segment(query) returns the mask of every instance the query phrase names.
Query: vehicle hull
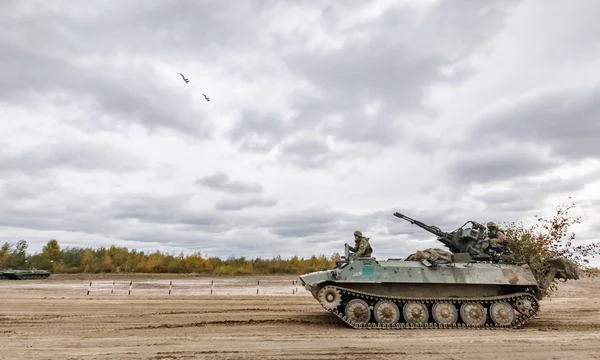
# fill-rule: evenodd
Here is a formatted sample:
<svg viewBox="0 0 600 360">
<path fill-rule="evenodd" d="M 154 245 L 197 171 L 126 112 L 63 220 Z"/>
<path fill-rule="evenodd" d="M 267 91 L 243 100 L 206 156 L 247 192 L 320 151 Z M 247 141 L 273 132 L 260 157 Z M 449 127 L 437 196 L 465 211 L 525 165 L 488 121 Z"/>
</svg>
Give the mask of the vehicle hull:
<svg viewBox="0 0 600 360">
<path fill-rule="evenodd" d="M 356 328 L 376 328 L 387 329 L 451 327 L 486 328 L 517 328 L 535 316 L 539 310 L 540 289 L 529 267 L 508 264 L 469 262 L 434 263 L 427 261 L 409 261 L 395 260 L 379 261 L 374 258 L 356 258 L 331 270 L 314 272 L 300 276 L 301 283 L 325 309 L 333 313 L 350 326 Z"/>
</svg>

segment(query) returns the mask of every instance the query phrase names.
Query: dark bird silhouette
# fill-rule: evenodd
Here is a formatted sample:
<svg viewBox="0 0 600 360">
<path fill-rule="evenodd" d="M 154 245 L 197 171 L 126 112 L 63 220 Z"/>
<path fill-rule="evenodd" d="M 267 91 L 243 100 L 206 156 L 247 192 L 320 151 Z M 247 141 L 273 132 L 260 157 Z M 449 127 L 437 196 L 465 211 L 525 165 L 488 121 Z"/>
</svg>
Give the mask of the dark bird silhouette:
<svg viewBox="0 0 600 360">
<path fill-rule="evenodd" d="M 184 75 L 180 73 L 179 73 L 183 79 L 186 83 L 189 83 L 189 79 L 186 79 Z"/>
<path fill-rule="evenodd" d="M 208 103 L 210 101 L 210 97 L 209 99 L 205 94 L 202 94 Z"/>
</svg>

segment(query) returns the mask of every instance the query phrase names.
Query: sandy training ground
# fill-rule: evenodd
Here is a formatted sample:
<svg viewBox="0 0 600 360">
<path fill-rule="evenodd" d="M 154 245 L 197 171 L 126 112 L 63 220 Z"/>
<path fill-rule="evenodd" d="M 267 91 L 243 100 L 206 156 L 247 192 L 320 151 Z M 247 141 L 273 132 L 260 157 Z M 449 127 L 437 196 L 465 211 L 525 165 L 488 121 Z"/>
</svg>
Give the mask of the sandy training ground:
<svg viewBox="0 0 600 360">
<path fill-rule="evenodd" d="M 560 285 L 560 292 L 552 298 L 543 300 L 541 314 L 518 330 L 354 330 L 348 328 L 321 307 L 300 284 L 294 285 L 295 276 L 227 278 L 206 278 L 165 274 L 161 275 L 53 275 L 47 280 L 25 281 L 0 280 L 0 331 L 2 335 L 0 359 L 262 359 L 461 359 L 600 359 L 600 278 L 571 281 Z M 171 279 L 171 295 L 168 294 Z"/>
</svg>

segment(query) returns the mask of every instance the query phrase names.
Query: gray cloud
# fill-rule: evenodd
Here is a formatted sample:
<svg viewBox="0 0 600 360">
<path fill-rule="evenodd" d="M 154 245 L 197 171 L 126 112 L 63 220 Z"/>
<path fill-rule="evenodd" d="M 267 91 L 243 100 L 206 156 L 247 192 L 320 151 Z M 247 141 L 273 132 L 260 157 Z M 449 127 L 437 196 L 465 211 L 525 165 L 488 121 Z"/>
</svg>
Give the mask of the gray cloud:
<svg viewBox="0 0 600 360">
<path fill-rule="evenodd" d="M 335 161 L 345 157 L 338 152 L 336 153 L 326 141 L 309 135 L 305 136 L 300 136 L 281 144 L 279 151 L 279 158 L 282 163 L 290 163 L 300 168 L 310 169 L 311 168 L 325 168 L 333 164 Z"/>
<path fill-rule="evenodd" d="M 128 195 L 112 198 L 109 204 L 113 218 L 118 219 L 136 219 L 151 223 L 169 224 L 175 222 L 180 218 L 182 210 L 188 208 L 191 194 L 186 194 L 170 196 L 160 195 L 134 194 L 126 194 Z"/>
<path fill-rule="evenodd" d="M 7 205 L 0 209 L 0 226 L 33 229 L 41 231 L 72 231 L 93 234 L 118 236 L 125 240 L 132 240 L 128 234 L 141 232 L 149 227 L 156 229 L 157 233 L 173 232 L 192 233 L 197 237 L 198 233 L 215 234 L 251 224 L 252 215 L 226 215 L 214 211 L 194 209 L 190 203 L 191 194 L 169 195 L 153 195 L 129 193 L 125 195 L 113 194 L 86 194 L 40 180 L 30 179 L 28 188 L 33 190 L 27 198 L 20 197 L 15 188 L 19 190 L 14 182 L 4 183 L 0 190 L 0 202 Z M 144 242 L 152 242 L 155 236 Z M 135 241 L 141 241 L 138 237 Z"/>
<path fill-rule="evenodd" d="M 3 199 L 10 201 L 14 201 L 30 199 L 37 199 L 40 194 L 46 193 L 55 189 L 56 185 L 53 180 L 47 177 L 37 181 L 30 181 L 26 182 L 17 180 L 7 180 L 2 183 L 0 188 Z"/>
<path fill-rule="evenodd" d="M 432 85 L 459 83 L 469 71 L 461 61 L 486 42 L 501 26 L 507 10 L 519 2 L 497 1 L 483 4 L 469 3 L 452 6 L 438 2 L 420 18 L 410 6 L 399 6 L 386 10 L 381 17 L 357 24 L 351 31 L 342 29 L 344 18 L 335 16 L 335 5 L 330 4 L 321 14 L 330 34 L 342 42 L 341 46 L 306 48 L 283 34 L 278 35 L 292 45 L 284 52 L 283 60 L 288 68 L 308 85 L 306 90 L 297 90 L 291 104 L 295 114 L 291 118 L 269 114 L 262 117 L 254 113 L 252 120 L 260 117 L 260 121 L 249 121 L 248 116 L 242 117 L 229 133 L 230 140 L 247 149 L 250 138 L 256 143 L 255 150 L 270 151 L 279 144 L 285 143 L 291 135 L 306 130 L 342 142 L 376 144 L 380 146 L 390 146 L 410 135 L 410 122 L 420 121 L 433 111 L 422 102 Z M 304 141 L 303 151 L 292 152 L 293 162 L 301 166 L 299 160 L 314 164 L 315 157 L 328 158 L 333 150 L 319 142 Z M 460 71 L 446 75 L 441 69 L 454 66 Z M 373 104 L 380 108 L 374 113 L 365 112 L 365 108 Z M 283 155 L 290 155 L 289 146 L 283 145 Z M 428 43 L 433 42 L 435 46 L 421 46 L 424 41 Z M 443 41 L 433 39 L 442 33 Z M 358 156 L 350 150 L 345 156 Z M 456 17 L 447 17 L 448 12 L 455 13 Z M 441 31 L 430 33 L 433 26 Z M 304 43 L 310 43 L 311 38 L 303 38 Z M 470 32 L 474 26 L 482 31 Z"/>
<path fill-rule="evenodd" d="M 148 31 L 153 31 L 157 28 L 161 37 L 155 41 L 156 45 L 165 45 L 170 50 L 189 50 L 208 61 L 210 56 L 218 56 L 225 49 L 235 49 L 239 52 L 256 50 L 255 46 L 258 41 L 257 30 L 261 20 L 261 15 L 268 14 L 272 7 L 272 2 L 261 0 L 246 1 L 242 3 L 213 1 L 191 2 L 176 0 L 166 0 L 154 5 L 140 6 L 146 2 L 140 1 L 135 3 L 135 7 L 141 6 L 141 11 L 136 9 L 137 13 L 133 18 L 123 18 L 123 23 L 126 27 L 129 21 L 133 20 L 133 27 L 141 35 Z M 190 49 L 190 44 L 200 44 L 200 48 L 195 46 Z M 203 50 L 209 53 L 202 54 Z"/>
<path fill-rule="evenodd" d="M 242 210 L 247 208 L 258 207 L 267 207 L 267 208 L 276 206 L 277 200 L 273 198 L 254 197 L 242 198 L 223 199 L 219 201 L 215 204 L 215 210 L 233 211 L 237 211 Z"/>
<path fill-rule="evenodd" d="M 191 133 L 198 137 L 206 138 L 212 130 L 211 125 L 191 106 L 192 100 L 190 95 L 183 92 L 169 90 L 148 75 L 151 70 L 146 67 L 136 68 L 119 67 L 107 64 L 91 68 L 80 65 L 75 61 L 37 53 L 33 50 L 24 49 L 0 40 L 0 67 L 7 70 L 0 73 L 0 103 L 9 101 L 25 104 L 31 102 L 35 95 L 49 96 L 55 100 L 55 105 L 74 106 L 86 114 L 86 119 L 76 118 L 70 122 L 87 130 L 112 129 L 119 125 L 139 124 L 153 130 L 164 128 L 176 130 L 185 134 Z M 91 115 L 96 122 L 80 124 Z"/>
<path fill-rule="evenodd" d="M 206 138 L 212 134 L 212 126 L 205 118 L 202 111 L 196 109 L 188 88 L 184 86 L 176 90 L 157 79 L 156 65 L 168 59 L 158 57 L 155 63 L 140 60 L 135 64 L 117 63 L 110 57 L 119 54 L 156 54 L 161 47 L 158 34 L 149 32 L 147 28 L 135 26 L 130 16 L 139 10 L 142 17 L 150 4 L 141 7 L 141 2 L 133 3 L 124 9 L 108 5 L 102 9 L 96 8 L 87 16 L 82 13 L 83 8 L 74 3 L 75 9 L 45 7 L 41 2 L 38 7 L 17 13 L 13 4 L 12 11 L 1 15 L 5 35 L 0 38 L 0 66 L 4 71 L 0 72 L 0 103 L 31 104 L 33 95 L 41 95 L 61 100 L 55 104 L 64 106 L 68 104 L 80 108 L 86 117 L 93 116 L 96 121 L 92 124 L 82 123 L 88 119 L 77 119 L 71 122 L 87 130 L 112 129 L 117 125 L 139 124 L 151 130 L 170 129 L 199 138 Z M 172 78 L 176 79 L 179 75 L 175 71 Z"/>
<path fill-rule="evenodd" d="M 329 212 L 319 208 L 309 209 L 301 211 L 296 211 L 280 216 L 276 220 L 269 219 L 266 224 L 263 220 L 263 226 L 268 227 L 268 231 L 282 238 L 301 238 L 319 234 L 321 235 L 326 234 L 338 227 L 340 223 L 347 215 L 337 212 Z"/>
<path fill-rule="evenodd" d="M 446 167 L 447 172 L 451 177 L 453 181 L 464 184 L 468 184 L 472 182 L 481 183 L 486 183 L 530 176 L 539 175 L 562 164 L 561 162 L 549 158 L 540 153 L 538 149 L 532 147 L 516 146 L 509 143 L 506 145 L 499 143 L 490 142 L 488 146 L 480 142 L 474 146 L 480 147 L 475 151 L 472 151 L 458 154 L 455 159 L 448 163 Z"/>
<path fill-rule="evenodd" d="M 484 184 L 542 175 L 574 161 L 598 158 L 600 154 L 596 150 L 596 139 L 600 137 L 600 128 L 595 120 L 600 114 L 600 86 L 593 86 L 588 88 L 574 89 L 538 89 L 521 96 L 515 100 L 505 100 L 483 113 L 461 140 L 438 148 L 455 152 L 455 158 L 444 167 L 450 176 L 449 181 L 466 186 L 472 183 Z M 504 204 L 515 211 L 528 209 L 527 203 L 532 204 L 542 199 L 538 197 L 528 202 L 527 196 L 517 202 Z M 554 182 L 554 188 L 548 184 L 540 184 L 547 193 L 561 192 L 564 181 Z M 515 189 L 522 189 L 538 182 L 526 182 L 522 184 L 516 183 Z M 477 143 L 473 143 L 470 139 L 477 139 Z M 573 191 L 582 190 L 576 186 Z M 585 181 L 592 181 L 589 176 Z"/>
<path fill-rule="evenodd" d="M 207 60 L 220 53 L 222 49 L 251 50 L 258 40 L 256 31 L 261 21 L 260 15 L 270 10 L 267 1 L 249 1 L 242 3 L 212 1 L 194 2 L 175 0 L 163 0 L 153 1 L 134 0 L 124 3 L 106 3 L 92 8 L 76 1 L 65 1 L 58 5 L 49 5 L 39 1 L 34 8 L 23 3 L 14 3 L 8 11 L 3 13 L 5 29 L 13 31 L 11 35 L 17 43 L 23 43 L 45 52 L 55 53 L 64 53 L 70 56 L 78 56 L 82 54 L 99 55 L 137 54 L 157 56 L 164 59 L 176 59 L 177 53 L 192 52 L 197 59 Z M 105 26 L 108 20 L 111 26 Z"/>
<path fill-rule="evenodd" d="M 207 209 L 198 209 L 192 206 L 192 194 L 165 195 L 129 194 L 126 196 L 116 197 L 110 201 L 110 206 L 104 210 L 108 213 L 113 220 L 118 221 L 133 219 L 148 226 L 166 227 L 172 230 L 174 228 L 184 233 L 188 232 L 214 234 L 238 228 L 243 228 L 249 226 L 254 218 L 252 214 L 227 215 Z"/>
<path fill-rule="evenodd" d="M 209 188 L 213 190 L 227 193 L 236 194 L 261 193 L 264 191 L 263 186 L 255 182 L 248 181 L 232 180 L 229 175 L 223 172 L 216 172 L 216 173 L 197 179 L 195 183 Z"/>
<path fill-rule="evenodd" d="M 45 174 L 47 170 L 55 169 L 56 170 L 65 169 L 81 171 L 91 171 L 128 172 L 144 170 L 149 166 L 145 159 L 109 145 L 96 142 L 82 142 L 46 143 L 26 148 L 18 152 L 9 152 L 5 149 L 0 154 L 0 173 L 13 172 L 39 176 Z"/>
<path fill-rule="evenodd" d="M 397 235 L 401 232 L 390 232 L 391 227 L 398 229 L 398 224 L 402 225 L 402 220 L 396 218 L 392 216 L 394 210 L 378 211 L 359 214 L 333 210 L 324 206 L 313 206 L 311 207 L 299 209 L 265 219 L 259 224 L 270 232 L 280 237 L 287 238 L 304 238 L 313 236 L 337 238 L 347 236 L 352 239 L 352 234 L 356 229 L 367 233 L 375 229 L 384 229 L 383 235 Z M 409 235 L 413 234 L 412 229 L 405 226 L 403 234 Z M 435 219 L 431 215 L 425 219 Z M 439 223 L 443 221 L 439 218 L 435 218 Z"/>
<path fill-rule="evenodd" d="M 584 204 L 584 207 L 589 209 L 596 210 L 600 210 L 600 198 L 594 198 L 592 199 L 586 199 L 586 204 Z"/>
<path fill-rule="evenodd" d="M 470 129 L 469 135 L 482 138 L 486 141 L 502 142 L 507 140 L 527 142 L 549 148 L 553 155 L 570 160 L 581 160 L 600 157 L 600 147 L 598 141 L 600 134 L 600 85 L 596 84 L 590 87 L 574 88 L 542 88 L 534 90 L 513 100 L 506 100 L 493 109 L 484 114 L 480 120 Z"/>
<path fill-rule="evenodd" d="M 259 152 L 270 151 L 275 145 L 279 143 L 280 139 L 286 134 L 287 130 L 277 114 L 261 114 L 256 111 L 246 110 L 241 113 L 241 119 L 239 124 L 228 131 L 226 135 L 230 140 L 239 144 L 240 150 L 246 151 Z"/>
<path fill-rule="evenodd" d="M 487 211 L 493 213 L 508 213 L 509 217 L 514 217 L 514 213 L 533 213 L 540 210 L 549 196 L 561 196 L 568 197 L 584 189 L 586 185 L 600 180 L 600 170 L 595 170 L 583 175 L 571 177 L 566 179 L 553 179 L 538 181 L 534 181 L 526 179 L 518 179 L 511 182 L 503 189 L 499 190 L 491 190 L 483 194 L 475 196 L 474 199 L 484 204 Z"/>
<path fill-rule="evenodd" d="M 38 230 L 65 231 L 72 231 L 91 234 L 99 234 L 118 230 L 111 221 L 105 208 L 103 196 L 75 192 L 69 188 L 58 185 L 52 175 L 45 178 L 39 178 L 28 177 L 24 180 L 5 180 L 1 182 L 0 193 L 0 201 L 3 205 L 0 209 L 0 226 Z"/>
</svg>

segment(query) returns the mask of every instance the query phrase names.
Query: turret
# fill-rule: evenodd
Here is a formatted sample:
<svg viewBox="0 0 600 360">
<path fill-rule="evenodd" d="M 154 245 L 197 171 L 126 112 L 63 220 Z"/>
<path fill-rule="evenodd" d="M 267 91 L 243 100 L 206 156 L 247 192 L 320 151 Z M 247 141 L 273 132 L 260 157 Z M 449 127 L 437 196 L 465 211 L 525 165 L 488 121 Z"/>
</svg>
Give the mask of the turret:
<svg viewBox="0 0 600 360">
<path fill-rule="evenodd" d="M 489 254 L 485 254 L 476 249 L 476 243 L 484 238 L 485 234 L 480 231 L 482 227 L 481 225 L 472 221 L 469 221 L 459 228 L 451 232 L 445 232 L 435 226 L 429 225 L 417 220 L 411 218 L 401 213 L 395 212 L 393 215 L 409 222 L 435 235 L 436 235 L 438 241 L 440 242 L 454 254 L 461 253 L 468 253 L 482 260 L 491 258 Z M 473 227 L 464 229 L 462 228 L 469 223 L 473 223 Z"/>
</svg>

